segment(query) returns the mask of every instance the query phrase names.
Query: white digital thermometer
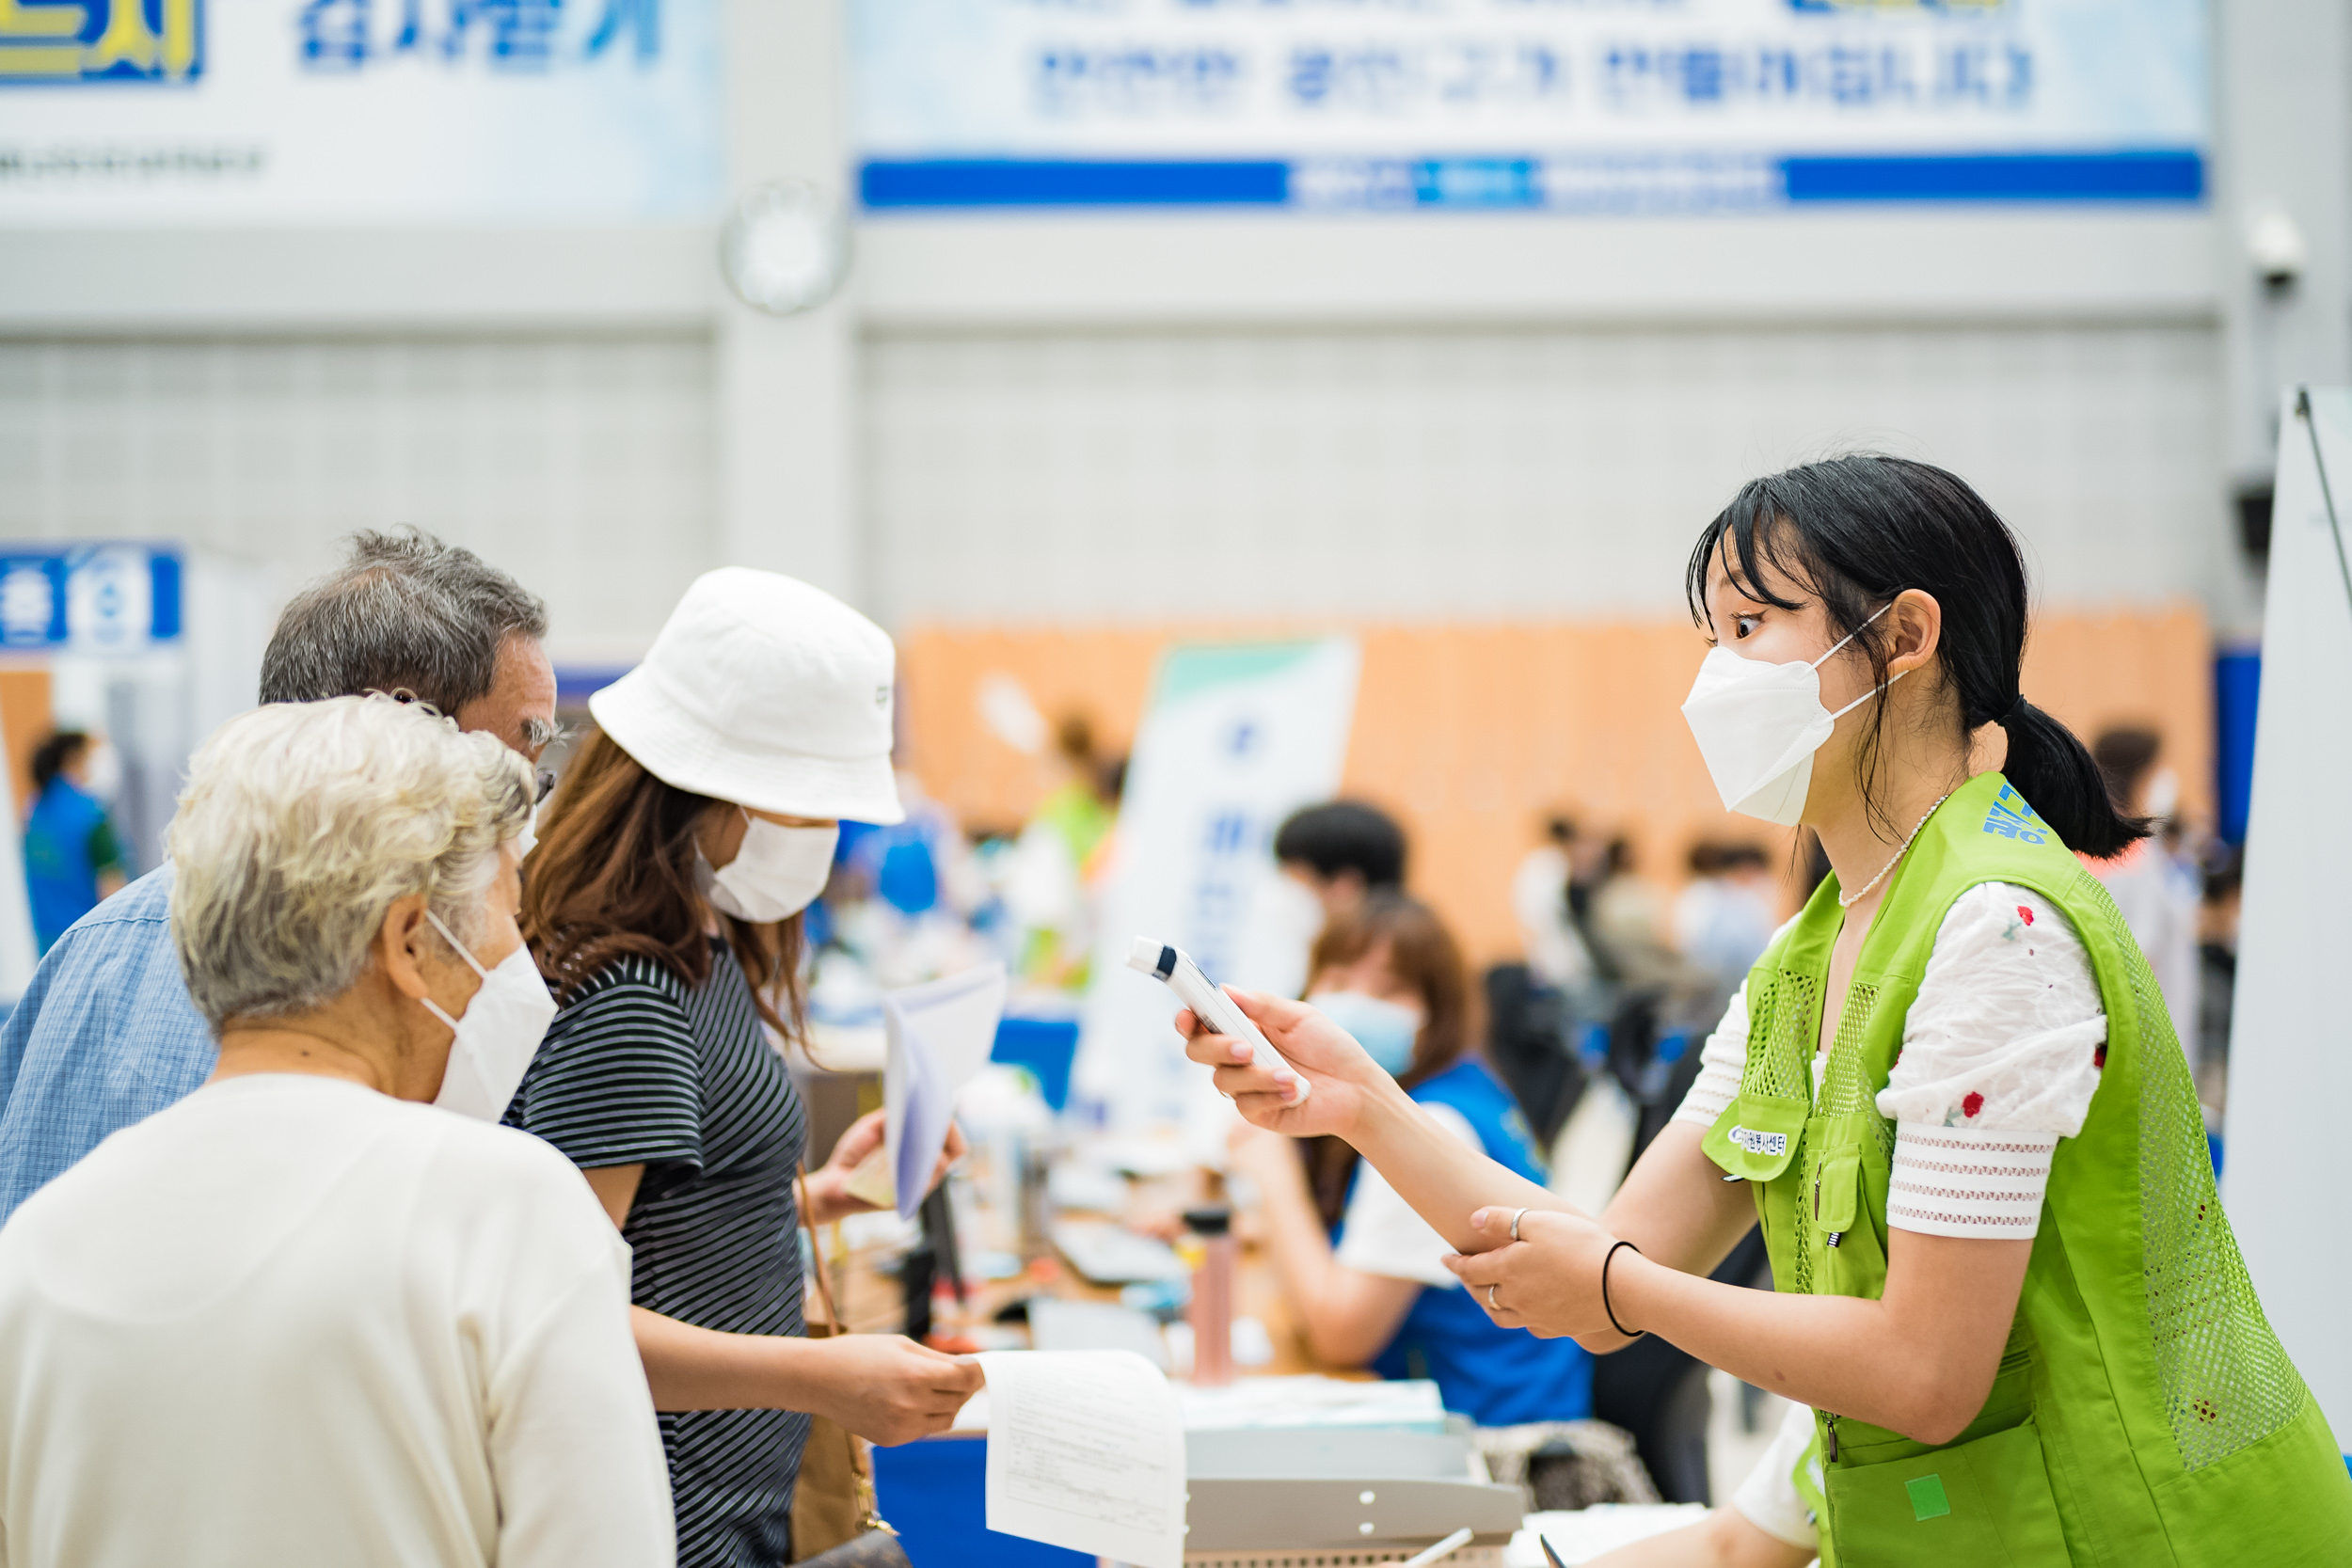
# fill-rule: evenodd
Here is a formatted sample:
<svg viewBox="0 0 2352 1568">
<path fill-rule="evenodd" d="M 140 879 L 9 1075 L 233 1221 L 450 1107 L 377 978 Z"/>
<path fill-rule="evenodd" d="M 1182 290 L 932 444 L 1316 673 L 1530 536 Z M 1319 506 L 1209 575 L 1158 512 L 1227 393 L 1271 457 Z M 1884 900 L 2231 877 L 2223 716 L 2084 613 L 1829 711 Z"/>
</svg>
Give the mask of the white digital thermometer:
<svg viewBox="0 0 2352 1568">
<path fill-rule="evenodd" d="M 1311 1088 L 1307 1079 L 1290 1067 L 1255 1025 L 1222 990 L 1211 982 L 1189 957 L 1177 947 L 1138 937 L 1131 943 L 1128 967 L 1163 981 L 1214 1031 L 1249 1043 L 1255 1066 L 1270 1073 L 1288 1071 L 1297 1084 L 1297 1099 L 1291 1103 L 1304 1103 Z"/>
</svg>

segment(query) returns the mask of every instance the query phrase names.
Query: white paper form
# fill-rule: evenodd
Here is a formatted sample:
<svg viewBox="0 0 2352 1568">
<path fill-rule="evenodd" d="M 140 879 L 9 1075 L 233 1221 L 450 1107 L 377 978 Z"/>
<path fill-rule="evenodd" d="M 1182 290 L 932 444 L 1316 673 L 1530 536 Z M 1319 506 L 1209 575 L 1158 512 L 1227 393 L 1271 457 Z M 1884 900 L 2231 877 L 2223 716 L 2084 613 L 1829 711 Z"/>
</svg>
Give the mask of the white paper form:
<svg viewBox="0 0 2352 1568">
<path fill-rule="evenodd" d="M 988 1381 L 989 1414 L 985 1485 L 987 1528 L 1145 1568 L 1182 1568 L 1185 1522 L 1185 1447 L 1182 1416 L 1163 1374 L 1131 1351 L 1048 1353 L 986 1352 L 978 1357 Z"/>
<path fill-rule="evenodd" d="M 901 1218 L 913 1218 L 929 1186 L 929 1178 L 946 1141 L 958 1092 L 986 1065 L 1002 1014 L 1008 985 L 1004 965 L 992 963 L 938 980 L 891 992 L 882 999 L 887 1050 L 884 1077 L 886 1162 L 895 1182 L 895 1202 Z"/>
</svg>

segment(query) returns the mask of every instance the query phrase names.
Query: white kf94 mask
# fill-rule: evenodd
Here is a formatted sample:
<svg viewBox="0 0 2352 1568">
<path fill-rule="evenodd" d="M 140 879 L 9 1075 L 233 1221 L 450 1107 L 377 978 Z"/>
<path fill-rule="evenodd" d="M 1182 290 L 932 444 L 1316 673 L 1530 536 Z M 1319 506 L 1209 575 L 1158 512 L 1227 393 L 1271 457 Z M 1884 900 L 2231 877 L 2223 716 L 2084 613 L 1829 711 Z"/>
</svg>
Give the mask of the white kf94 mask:
<svg viewBox="0 0 2352 1568">
<path fill-rule="evenodd" d="M 746 832 L 736 855 L 725 866 L 713 869 L 697 847 L 697 882 L 704 896 L 719 911 L 761 924 L 782 920 L 803 910 L 821 894 L 829 878 L 838 837 L 838 827 L 788 827 L 745 813 Z"/>
<path fill-rule="evenodd" d="M 419 1000 L 455 1034 L 435 1105 L 485 1121 L 499 1122 L 521 1083 L 557 1007 L 524 942 L 494 968 L 486 969 L 429 909 L 426 918 L 483 980 L 462 1017 L 453 1018 L 428 996 Z"/>
<path fill-rule="evenodd" d="M 1706 655 L 1682 710 L 1726 810 L 1787 827 L 1798 824 L 1807 797 L 1814 753 L 1830 738 L 1837 720 L 1887 689 L 1881 686 L 1832 714 L 1820 701 L 1818 669 L 1860 632 L 1858 627 L 1812 662 L 1773 663 L 1743 657 L 1720 645 Z M 1891 608 L 1891 602 L 1863 623 L 1865 627 Z"/>
</svg>

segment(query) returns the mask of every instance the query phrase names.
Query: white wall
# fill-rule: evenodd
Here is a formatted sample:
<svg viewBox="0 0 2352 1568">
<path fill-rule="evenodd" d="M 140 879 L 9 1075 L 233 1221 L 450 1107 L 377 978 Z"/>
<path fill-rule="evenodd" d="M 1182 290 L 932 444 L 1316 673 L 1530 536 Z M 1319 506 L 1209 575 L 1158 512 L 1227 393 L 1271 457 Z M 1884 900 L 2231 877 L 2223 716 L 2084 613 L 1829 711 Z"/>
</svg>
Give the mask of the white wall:
<svg viewBox="0 0 2352 1568">
<path fill-rule="evenodd" d="M 896 624 L 929 618 L 1017 622 L 1230 615 L 1524 616 L 1678 612 L 1681 567 L 1694 534 L 1746 477 L 1849 447 L 1877 447 L 1946 464 L 1971 479 L 2023 533 L 2043 599 L 2074 604 L 2193 596 L 2225 558 L 2216 329 L 2200 324 L 1216 330 L 890 332 L 870 337 L 864 360 L 867 525 L 880 608 Z"/>
<path fill-rule="evenodd" d="M 476 549 L 548 599 L 559 661 L 588 663 L 636 657 L 687 581 L 719 559 L 714 514 L 713 355 L 707 335 L 189 340 L 0 341 L 0 538 L 170 537 L 268 568 L 278 596 L 333 562 L 333 540 L 355 528 L 418 524 Z"/>
</svg>

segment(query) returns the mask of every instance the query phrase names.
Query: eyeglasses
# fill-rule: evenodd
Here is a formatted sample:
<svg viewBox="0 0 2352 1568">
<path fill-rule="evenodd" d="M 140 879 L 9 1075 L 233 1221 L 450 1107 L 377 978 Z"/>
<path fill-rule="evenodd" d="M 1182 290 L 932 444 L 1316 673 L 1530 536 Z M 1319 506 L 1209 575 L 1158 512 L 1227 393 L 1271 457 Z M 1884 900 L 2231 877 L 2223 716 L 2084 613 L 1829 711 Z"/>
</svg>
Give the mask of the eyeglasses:
<svg viewBox="0 0 2352 1568">
<path fill-rule="evenodd" d="M 541 769 L 536 774 L 536 791 L 534 797 L 534 805 L 543 804 L 553 791 L 557 784 L 557 776 L 552 770 Z"/>
</svg>

